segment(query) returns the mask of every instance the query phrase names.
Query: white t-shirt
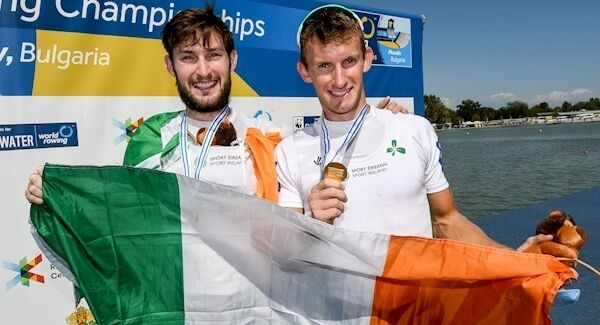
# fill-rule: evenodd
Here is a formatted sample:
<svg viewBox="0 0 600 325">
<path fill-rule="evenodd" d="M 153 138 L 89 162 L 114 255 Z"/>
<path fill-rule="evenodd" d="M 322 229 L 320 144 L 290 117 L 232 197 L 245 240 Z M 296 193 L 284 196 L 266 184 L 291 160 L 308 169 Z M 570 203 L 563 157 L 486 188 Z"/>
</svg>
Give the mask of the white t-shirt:
<svg viewBox="0 0 600 325">
<path fill-rule="evenodd" d="M 427 194 L 439 192 L 449 187 L 442 169 L 440 148 L 437 136 L 432 126 L 425 118 L 410 114 L 394 114 L 386 110 L 370 109 L 360 131 L 347 151 L 335 160 L 347 166 L 349 177 L 344 183 L 348 201 L 345 205 L 345 212 L 334 221 L 334 226 L 363 231 L 399 235 L 410 235 L 432 237 L 432 226 Z M 279 204 L 286 207 L 302 208 L 309 215 L 308 196 L 312 187 L 320 181 L 320 146 L 321 120 L 311 126 L 283 140 L 276 149 L 278 179 L 280 183 Z M 332 146 L 324 163 L 329 163 L 337 150 L 341 145 L 352 122 L 336 122 L 326 121 Z"/>
<path fill-rule="evenodd" d="M 193 272 L 197 277 L 194 281 L 200 289 L 197 300 L 207 299 L 213 302 L 190 317 L 199 323 L 214 324 L 248 323 L 258 319 L 270 323 L 270 317 L 274 317 L 270 310 L 264 307 L 269 306 L 269 299 L 257 286 L 240 273 L 233 267 L 224 267 L 227 263 L 224 258 L 215 252 L 210 245 L 204 244 L 198 237 L 187 243 L 193 246 L 196 262 Z M 274 124 L 264 119 L 250 118 L 232 111 L 228 117 L 236 130 L 237 140 L 235 146 L 211 146 L 206 161 L 207 165 L 201 170 L 200 179 L 227 187 L 238 192 L 254 195 L 256 191 L 256 179 L 250 151 L 245 141 L 248 128 L 253 127 L 265 133 L 281 131 Z M 148 158 L 138 163 L 134 153 L 132 159 L 125 160 L 129 165 L 160 170 L 185 175 L 181 149 L 179 145 L 173 149 L 164 150 L 178 139 L 183 113 L 170 112 L 161 114 L 150 119 L 150 123 L 156 123 L 151 127 L 142 123 L 145 141 L 130 142 L 130 146 L 135 146 L 131 152 L 139 152 L 148 147 Z M 196 143 L 196 132 L 203 127 L 208 127 L 211 123 L 188 119 L 187 154 L 192 175 L 202 147 Z M 160 130 L 157 134 L 154 129 Z M 164 155 L 162 151 L 168 151 Z"/>
<path fill-rule="evenodd" d="M 233 109 L 228 117 L 237 132 L 237 139 L 234 146 L 211 146 L 205 161 L 206 165 L 201 169 L 200 180 L 224 186 L 234 191 L 255 196 L 257 183 L 250 151 L 245 142 L 247 129 L 252 126 L 264 132 L 278 132 L 279 128 L 275 127 L 271 122 L 262 119 L 250 118 L 242 114 L 237 114 Z M 188 162 L 191 175 L 194 173 L 201 150 L 201 146 L 197 144 L 195 135 L 200 128 L 209 126 L 211 122 L 199 121 L 188 118 L 188 131 L 187 144 Z M 181 151 L 178 147 L 173 156 L 163 168 L 164 171 L 185 175 L 184 166 L 181 156 Z M 174 131 L 178 132 L 181 117 L 178 117 L 179 122 L 174 125 Z M 163 137 L 164 141 L 170 137 Z"/>
</svg>

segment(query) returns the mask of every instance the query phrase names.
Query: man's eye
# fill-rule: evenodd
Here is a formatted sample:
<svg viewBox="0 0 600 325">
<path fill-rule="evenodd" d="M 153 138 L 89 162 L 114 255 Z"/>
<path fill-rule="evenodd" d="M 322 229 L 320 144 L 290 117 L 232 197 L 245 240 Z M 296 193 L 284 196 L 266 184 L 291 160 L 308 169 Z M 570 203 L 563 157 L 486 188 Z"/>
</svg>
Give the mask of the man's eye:
<svg viewBox="0 0 600 325">
<path fill-rule="evenodd" d="M 222 55 L 221 54 L 217 52 L 212 52 L 214 53 L 209 53 L 208 56 L 209 59 L 213 59 L 220 58 Z"/>
<path fill-rule="evenodd" d="M 330 65 L 326 63 L 321 63 L 323 64 L 319 64 L 318 67 L 320 69 L 327 69 L 331 66 Z"/>
<path fill-rule="evenodd" d="M 356 63 L 357 60 L 354 58 L 349 58 L 345 60 L 345 65 L 349 66 L 350 65 L 354 65 L 352 64 Z"/>
</svg>

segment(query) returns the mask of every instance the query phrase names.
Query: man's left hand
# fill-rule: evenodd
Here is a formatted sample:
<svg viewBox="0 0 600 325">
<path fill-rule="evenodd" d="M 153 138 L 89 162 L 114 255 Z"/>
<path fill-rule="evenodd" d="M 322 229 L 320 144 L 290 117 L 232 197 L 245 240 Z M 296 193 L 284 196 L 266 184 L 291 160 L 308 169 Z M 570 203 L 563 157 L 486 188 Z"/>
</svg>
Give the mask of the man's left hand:
<svg viewBox="0 0 600 325">
<path fill-rule="evenodd" d="M 395 114 L 400 113 L 406 114 L 410 113 L 408 110 L 401 105 L 396 102 L 397 101 L 392 101 L 391 97 L 387 96 L 377 104 L 377 108 L 389 110 Z"/>
<path fill-rule="evenodd" d="M 553 239 L 553 236 L 551 235 L 538 234 L 538 235 L 528 237 L 526 241 L 520 246 L 516 249 L 519 252 L 523 252 L 532 246 L 543 242 L 549 241 Z"/>
</svg>

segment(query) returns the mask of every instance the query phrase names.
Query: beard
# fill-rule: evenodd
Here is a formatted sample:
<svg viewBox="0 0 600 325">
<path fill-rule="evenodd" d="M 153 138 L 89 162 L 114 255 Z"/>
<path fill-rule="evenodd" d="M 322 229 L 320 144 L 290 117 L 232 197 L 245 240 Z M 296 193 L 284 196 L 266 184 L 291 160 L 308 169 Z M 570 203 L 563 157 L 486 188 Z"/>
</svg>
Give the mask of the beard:
<svg viewBox="0 0 600 325">
<path fill-rule="evenodd" d="M 207 113 L 219 111 L 224 107 L 229 104 L 230 99 L 231 83 L 231 78 L 229 77 L 224 80 L 223 90 L 222 90 L 215 99 L 209 102 L 202 103 L 195 98 L 191 91 L 182 86 L 177 77 L 176 80 L 176 84 L 179 95 L 182 101 L 187 108 L 201 113 Z"/>
</svg>

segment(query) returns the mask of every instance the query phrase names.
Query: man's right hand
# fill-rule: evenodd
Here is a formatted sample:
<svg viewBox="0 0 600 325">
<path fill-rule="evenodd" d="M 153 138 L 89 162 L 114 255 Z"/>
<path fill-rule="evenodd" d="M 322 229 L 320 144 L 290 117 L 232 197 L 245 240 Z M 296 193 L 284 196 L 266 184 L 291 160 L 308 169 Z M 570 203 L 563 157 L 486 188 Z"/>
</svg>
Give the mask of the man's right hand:
<svg viewBox="0 0 600 325">
<path fill-rule="evenodd" d="M 31 174 L 27 188 L 25 192 L 25 196 L 30 203 L 40 205 L 44 203 L 42 196 L 42 177 L 44 166 L 39 166 L 34 173 Z"/>
<path fill-rule="evenodd" d="M 344 211 L 344 203 L 347 202 L 347 199 L 342 182 L 331 178 L 325 178 L 313 187 L 312 187 L 311 192 L 308 197 L 308 201 L 312 216 L 314 218 L 330 224 L 333 224 L 334 219 L 340 216 Z"/>
</svg>

